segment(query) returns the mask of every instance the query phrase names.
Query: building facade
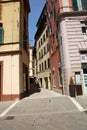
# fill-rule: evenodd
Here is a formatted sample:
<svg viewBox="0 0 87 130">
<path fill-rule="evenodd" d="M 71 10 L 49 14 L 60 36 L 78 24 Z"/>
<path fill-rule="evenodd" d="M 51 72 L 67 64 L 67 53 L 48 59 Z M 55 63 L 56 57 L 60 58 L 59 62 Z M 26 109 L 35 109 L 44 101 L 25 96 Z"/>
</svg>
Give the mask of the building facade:
<svg viewBox="0 0 87 130">
<path fill-rule="evenodd" d="M 54 1 L 56 0 L 47 0 L 47 14 L 48 18 L 47 16 L 47 21 L 49 33 L 48 32 L 49 38 L 49 44 L 50 52 L 49 50 L 50 54 L 50 62 L 51 78 L 51 88 L 54 90 L 56 90 L 62 93 L 62 84 L 61 86 L 60 81 L 59 72 L 58 65 L 60 62 L 60 56 L 58 42 L 56 37 L 57 35 L 56 36 L 57 30 L 57 26 L 56 22 L 57 18 L 57 14 L 59 7 L 59 2 L 58 0 Z"/>
<path fill-rule="evenodd" d="M 35 42 L 36 48 L 36 65 L 37 63 L 36 68 L 36 70 L 37 80 L 39 84 L 39 86 L 44 88 L 51 89 L 50 76 L 50 65 L 49 54 L 49 50 L 48 39 L 49 41 L 48 36 L 48 29 L 47 22 L 46 7 L 46 3 L 39 18 L 37 24 L 37 31 L 35 35 L 35 40 L 36 44 Z"/>
<path fill-rule="evenodd" d="M 29 77 L 31 81 L 34 77 L 34 64 L 33 51 L 33 45 L 29 44 Z"/>
<path fill-rule="evenodd" d="M 57 61 L 57 68 L 58 66 L 57 70 L 54 64 L 53 72 L 58 71 L 59 78 L 57 78 L 59 83 L 59 87 L 62 86 L 62 92 L 67 95 L 71 94 L 69 92 L 70 77 L 72 77 L 75 85 L 76 85 L 76 95 L 78 95 L 87 94 L 87 71 L 87 62 L 86 58 L 87 50 L 87 14 L 87 0 L 64 0 L 47 0 L 48 18 L 48 25 L 50 30 L 49 30 L 51 38 L 50 39 L 52 38 L 51 42 L 49 42 L 51 47 L 50 49 L 50 53 L 52 49 L 52 44 L 56 43 L 52 41 L 54 37 L 54 39 L 56 39 L 58 46 L 58 50 L 59 54 L 58 55 L 59 59 L 56 58 L 56 54 L 53 49 L 54 56 Z M 53 67 L 53 63 L 54 59 L 53 61 L 50 55 L 50 60 Z M 53 26 L 55 25 L 54 22 L 56 23 L 57 30 L 56 28 L 55 31 L 53 31 L 55 27 Z M 52 69 L 51 67 L 51 71 L 52 73 Z M 54 17 L 54 21 L 53 19 Z M 53 46 L 54 48 L 54 45 Z"/>
<path fill-rule="evenodd" d="M 29 62 L 28 51 L 28 14 L 30 11 L 29 1 L 27 0 L 14 0 L 16 1 L 10 0 L 1 0 L 0 3 L 0 100 L 13 100 L 17 98 L 22 98 L 27 94 L 29 93 L 29 89 L 28 72 L 28 66 Z"/>
</svg>

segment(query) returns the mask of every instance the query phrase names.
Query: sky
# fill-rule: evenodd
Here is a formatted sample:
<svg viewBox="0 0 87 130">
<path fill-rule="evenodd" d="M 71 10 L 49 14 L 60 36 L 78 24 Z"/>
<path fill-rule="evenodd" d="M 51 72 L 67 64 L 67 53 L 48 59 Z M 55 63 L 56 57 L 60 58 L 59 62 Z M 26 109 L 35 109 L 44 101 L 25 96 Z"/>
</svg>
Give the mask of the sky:
<svg viewBox="0 0 87 130">
<path fill-rule="evenodd" d="M 43 8 L 45 4 L 46 0 L 28 0 L 30 1 L 30 5 L 31 11 L 29 15 L 29 44 L 30 42 L 33 46 L 34 44 L 34 36 L 36 32 L 37 29 L 36 26 L 38 20 Z"/>
</svg>

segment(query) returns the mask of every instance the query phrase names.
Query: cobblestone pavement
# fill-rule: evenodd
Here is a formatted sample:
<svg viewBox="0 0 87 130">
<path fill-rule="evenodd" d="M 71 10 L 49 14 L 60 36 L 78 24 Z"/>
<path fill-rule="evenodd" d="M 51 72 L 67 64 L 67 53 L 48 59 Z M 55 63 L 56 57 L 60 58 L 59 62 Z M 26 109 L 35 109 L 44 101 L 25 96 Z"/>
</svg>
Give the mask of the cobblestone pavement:
<svg viewBox="0 0 87 130">
<path fill-rule="evenodd" d="M 67 96 L 63 96 L 57 93 L 50 91 L 42 89 L 40 92 L 32 94 L 32 95 L 26 98 L 21 100 L 11 109 L 6 113 L 6 115 L 1 117 L 0 120 L 0 130 L 87 130 L 87 111 L 80 112 L 79 110 L 71 100 Z M 84 95 L 82 99 L 82 97 L 78 97 L 74 100 L 78 101 L 78 103 L 81 103 L 82 107 L 86 109 L 87 109 L 87 107 L 85 103 L 87 98 L 86 95 L 84 98 Z"/>
</svg>

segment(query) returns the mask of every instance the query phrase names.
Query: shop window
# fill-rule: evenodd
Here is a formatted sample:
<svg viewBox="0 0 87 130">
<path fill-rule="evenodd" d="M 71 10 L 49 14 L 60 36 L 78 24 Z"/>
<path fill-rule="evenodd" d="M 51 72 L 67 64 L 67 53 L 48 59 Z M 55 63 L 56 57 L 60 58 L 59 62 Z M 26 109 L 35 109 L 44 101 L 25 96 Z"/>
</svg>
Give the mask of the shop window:
<svg viewBox="0 0 87 130">
<path fill-rule="evenodd" d="M 80 72 L 75 72 L 75 81 L 76 85 L 81 84 L 81 76 Z"/>
</svg>

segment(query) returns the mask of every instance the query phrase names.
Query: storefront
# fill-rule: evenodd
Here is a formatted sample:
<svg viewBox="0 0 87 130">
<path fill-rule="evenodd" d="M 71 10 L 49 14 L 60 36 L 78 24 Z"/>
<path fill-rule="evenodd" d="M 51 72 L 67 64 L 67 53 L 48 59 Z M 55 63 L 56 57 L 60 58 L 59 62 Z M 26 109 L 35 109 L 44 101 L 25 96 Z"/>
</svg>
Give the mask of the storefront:
<svg viewBox="0 0 87 130">
<path fill-rule="evenodd" d="M 83 82 L 84 94 L 87 94 L 87 52 L 83 52 L 81 55 L 81 61 L 83 73 Z"/>
</svg>

